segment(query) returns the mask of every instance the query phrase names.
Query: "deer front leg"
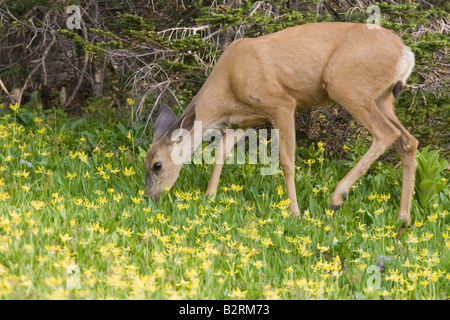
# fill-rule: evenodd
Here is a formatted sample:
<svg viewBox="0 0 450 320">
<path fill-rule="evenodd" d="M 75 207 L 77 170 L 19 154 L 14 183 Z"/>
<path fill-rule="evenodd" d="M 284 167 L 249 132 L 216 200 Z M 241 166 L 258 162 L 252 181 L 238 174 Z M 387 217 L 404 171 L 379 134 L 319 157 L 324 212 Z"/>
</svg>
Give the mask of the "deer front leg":
<svg viewBox="0 0 450 320">
<path fill-rule="evenodd" d="M 280 163 L 282 168 L 286 183 L 287 194 L 290 200 L 289 210 L 297 216 L 300 217 L 300 213 L 297 201 L 296 189 L 294 181 L 295 169 L 295 126 L 294 113 L 287 117 L 274 122 L 273 124 L 276 130 L 278 128 L 279 149 Z"/>
<path fill-rule="evenodd" d="M 402 139 L 403 136 L 397 140 L 394 145 L 400 157 L 403 169 L 402 189 L 400 202 L 398 219 L 404 221 L 408 227 L 411 223 L 410 210 L 412 197 L 414 193 L 414 186 L 415 172 L 417 164 L 415 159 L 415 155 L 418 143 L 416 139 L 410 136 L 409 144 L 405 145 Z"/>
<path fill-rule="evenodd" d="M 227 156 L 237 142 L 246 134 L 241 130 L 237 130 L 232 132 L 234 134 L 229 134 L 225 133 L 219 143 L 216 149 L 215 161 L 213 169 L 207 189 L 205 195 L 215 198 L 219 181 L 220 176 Z"/>
</svg>

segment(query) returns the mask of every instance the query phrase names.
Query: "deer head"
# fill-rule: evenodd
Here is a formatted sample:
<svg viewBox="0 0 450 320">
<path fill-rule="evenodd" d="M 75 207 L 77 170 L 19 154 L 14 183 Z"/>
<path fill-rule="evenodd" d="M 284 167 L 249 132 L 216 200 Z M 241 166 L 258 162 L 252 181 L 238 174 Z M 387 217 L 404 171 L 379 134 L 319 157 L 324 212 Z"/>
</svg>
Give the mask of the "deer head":
<svg viewBox="0 0 450 320">
<path fill-rule="evenodd" d="M 195 118 L 195 111 L 194 106 L 190 106 L 182 116 L 178 119 L 168 106 L 163 106 L 154 128 L 153 142 L 147 153 L 145 165 L 146 173 L 146 188 L 145 197 L 150 197 L 153 201 L 158 202 L 160 193 L 166 189 L 171 187 L 176 180 L 183 164 L 182 160 L 173 158 L 178 156 L 172 151 L 177 148 L 183 148 L 183 144 L 187 142 L 190 144 L 188 132 L 192 129 Z"/>
</svg>

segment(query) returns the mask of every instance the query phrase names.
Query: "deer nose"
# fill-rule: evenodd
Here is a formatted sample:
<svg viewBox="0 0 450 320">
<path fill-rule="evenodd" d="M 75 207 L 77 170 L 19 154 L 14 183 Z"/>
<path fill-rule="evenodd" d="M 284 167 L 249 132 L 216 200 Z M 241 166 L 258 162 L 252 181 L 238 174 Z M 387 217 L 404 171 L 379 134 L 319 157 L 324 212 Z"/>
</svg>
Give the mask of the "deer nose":
<svg viewBox="0 0 450 320">
<path fill-rule="evenodd" d="M 150 193 L 151 192 L 146 192 L 144 195 L 144 197 L 147 201 L 149 198 L 156 203 L 159 201 L 159 195 L 152 196 Z"/>
</svg>

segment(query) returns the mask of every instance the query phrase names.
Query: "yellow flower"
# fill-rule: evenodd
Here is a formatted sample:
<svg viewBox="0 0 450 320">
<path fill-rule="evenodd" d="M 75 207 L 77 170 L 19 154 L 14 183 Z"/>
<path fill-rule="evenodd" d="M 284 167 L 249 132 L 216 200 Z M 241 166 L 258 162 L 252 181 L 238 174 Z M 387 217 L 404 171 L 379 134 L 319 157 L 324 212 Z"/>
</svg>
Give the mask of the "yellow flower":
<svg viewBox="0 0 450 320">
<path fill-rule="evenodd" d="M 49 152 L 47 151 L 42 151 L 38 150 L 39 155 L 42 155 L 40 156 L 45 157 L 49 155 Z"/>
<path fill-rule="evenodd" d="M 61 240 L 64 242 L 66 242 L 72 239 L 72 237 L 70 237 L 67 233 L 64 235 L 60 235 Z"/>
<path fill-rule="evenodd" d="M 128 168 L 124 167 L 126 168 L 123 171 L 124 175 L 128 177 L 133 175 L 136 174 L 136 173 L 132 167 Z"/>
<path fill-rule="evenodd" d="M 431 222 L 433 222 L 438 218 L 438 214 L 436 213 L 434 214 L 432 214 L 427 217 L 427 219 Z"/>
<path fill-rule="evenodd" d="M 127 98 L 127 103 L 131 105 L 134 105 L 135 103 L 135 101 L 131 98 Z"/>
<path fill-rule="evenodd" d="M 10 106 L 9 106 L 11 110 L 15 111 L 18 110 L 19 106 L 18 103 L 13 104 L 15 105 L 10 104 Z"/>
<path fill-rule="evenodd" d="M 281 185 L 278 185 L 276 189 L 277 190 L 277 194 L 279 195 L 283 195 L 284 193 L 284 191 Z"/>
<path fill-rule="evenodd" d="M 77 173 L 72 173 L 74 174 L 67 172 L 66 177 L 67 178 L 70 180 L 71 180 L 77 176 Z"/>
<path fill-rule="evenodd" d="M 321 246 L 318 244 L 317 243 L 317 248 L 320 252 L 324 252 L 328 251 L 330 247 L 328 246 Z"/>
<path fill-rule="evenodd" d="M 84 163 L 86 163 L 87 159 L 87 155 L 83 152 L 79 153 L 81 152 L 78 153 L 78 158 Z"/>
<path fill-rule="evenodd" d="M 270 286 L 271 285 L 268 285 L 264 287 L 264 296 L 266 300 L 277 300 L 281 299 L 278 293 L 279 293 L 280 289 L 276 289 L 272 290 Z"/>
<path fill-rule="evenodd" d="M 293 251 L 293 249 L 281 248 L 280 250 L 285 253 L 289 253 Z"/>
<path fill-rule="evenodd" d="M 132 197 L 130 197 L 133 202 L 137 204 L 139 204 L 143 199 L 144 198 L 140 198 L 131 196 Z"/>
<path fill-rule="evenodd" d="M 10 198 L 10 194 L 9 196 L 8 192 L 4 192 L 0 191 L 0 201 L 4 201 Z"/>
<path fill-rule="evenodd" d="M 177 203 L 179 204 L 175 205 L 176 208 L 180 210 L 186 209 L 190 207 L 189 204 Z"/>
<path fill-rule="evenodd" d="M 418 282 L 420 283 L 419 284 L 423 286 L 427 286 L 429 282 L 426 280 L 422 280 Z"/>
<path fill-rule="evenodd" d="M 115 193 L 113 196 L 114 200 L 118 202 L 122 199 L 123 195 L 122 193 L 116 195 Z"/>
<path fill-rule="evenodd" d="M 327 209 L 325 213 L 331 217 L 334 215 L 334 210 Z"/>
<path fill-rule="evenodd" d="M 131 231 L 131 228 L 127 230 L 119 227 L 117 227 L 116 231 L 120 234 L 127 237 L 131 237 L 134 231 Z"/>
<path fill-rule="evenodd" d="M 194 269 L 190 269 L 192 270 L 185 270 L 186 276 L 189 278 L 193 278 L 197 277 L 198 274 L 196 270 Z"/>
<path fill-rule="evenodd" d="M 234 289 L 232 289 L 232 293 L 228 295 L 232 298 L 235 299 L 241 299 L 246 295 L 247 291 L 246 289 L 246 291 L 242 291 L 238 288 Z"/>
<path fill-rule="evenodd" d="M 42 264 L 47 261 L 48 258 L 46 257 L 39 256 L 35 258 L 39 261 L 37 262 L 40 262 Z"/>
<path fill-rule="evenodd" d="M 206 260 L 202 262 L 201 267 L 202 269 L 206 270 L 210 269 L 212 265 L 212 261 L 210 260 Z"/>
<path fill-rule="evenodd" d="M 31 204 L 32 207 L 39 211 L 40 210 L 44 207 L 45 203 L 42 201 L 37 201 L 33 200 L 33 202 L 32 200 L 30 204 Z"/>
<path fill-rule="evenodd" d="M 130 215 L 132 214 L 127 213 L 129 212 L 124 211 L 123 214 L 123 216 L 127 218 L 132 216 Z"/>
<path fill-rule="evenodd" d="M 142 211 L 145 211 L 143 212 L 147 213 L 151 212 L 151 208 L 147 207 L 148 208 L 143 208 Z"/>
<path fill-rule="evenodd" d="M 292 273 L 294 271 L 292 267 L 288 267 L 288 268 L 284 270 L 288 273 Z"/>
<path fill-rule="evenodd" d="M 273 243 L 271 239 L 269 238 L 262 238 L 261 241 L 262 246 L 266 246 L 273 245 Z"/>
<path fill-rule="evenodd" d="M 239 186 L 239 185 L 232 184 L 231 188 L 229 188 L 233 191 L 241 191 L 243 188 L 243 186 Z"/>
</svg>

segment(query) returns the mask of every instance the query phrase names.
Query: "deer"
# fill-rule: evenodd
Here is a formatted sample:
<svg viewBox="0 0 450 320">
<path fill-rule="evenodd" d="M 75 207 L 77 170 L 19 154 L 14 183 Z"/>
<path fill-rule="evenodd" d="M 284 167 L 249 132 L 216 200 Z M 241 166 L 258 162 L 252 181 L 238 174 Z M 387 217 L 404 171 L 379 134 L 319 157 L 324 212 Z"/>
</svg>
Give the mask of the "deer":
<svg viewBox="0 0 450 320">
<path fill-rule="evenodd" d="M 368 150 L 357 163 L 338 183 L 331 197 L 330 210 L 339 210 L 351 187 L 392 144 L 399 156 L 402 167 L 402 182 L 398 216 L 403 229 L 411 224 L 410 210 L 413 193 L 416 165 L 415 154 L 419 143 L 403 126 L 394 113 L 394 103 L 412 71 L 415 63 L 414 54 L 395 33 L 382 27 L 369 28 L 367 24 L 339 22 L 326 22 L 300 25 L 255 38 L 243 38 L 235 40 L 224 50 L 206 81 L 178 119 L 168 106 L 162 107 L 154 127 L 153 139 L 145 161 L 146 178 L 144 195 L 157 202 L 161 192 L 171 187 L 179 175 L 183 162 L 173 162 L 170 156 L 175 148 L 191 145 L 188 158 L 200 144 L 202 135 L 209 129 L 250 128 L 269 121 L 278 131 L 279 147 L 279 161 L 285 180 L 290 212 L 301 218 L 294 179 L 295 169 L 295 126 L 294 115 L 297 110 L 315 107 L 326 107 L 337 103 L 344 107 L 350 115 L 366 128 L 373 138 Z M 240 137 L 236 136 L 230 137 L 225 133 L 219 143 L 213 168 L 206 194 L 214 199 L 225 158 Z M 198 121 L 203 124 L 201 133 L 194 134 L 194 124 Z M 182 131 L 190 134 L 177 134 Z"/>
</svg>

